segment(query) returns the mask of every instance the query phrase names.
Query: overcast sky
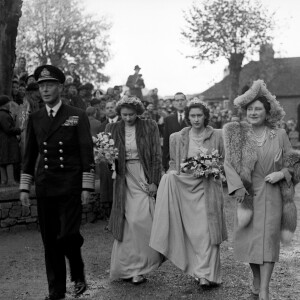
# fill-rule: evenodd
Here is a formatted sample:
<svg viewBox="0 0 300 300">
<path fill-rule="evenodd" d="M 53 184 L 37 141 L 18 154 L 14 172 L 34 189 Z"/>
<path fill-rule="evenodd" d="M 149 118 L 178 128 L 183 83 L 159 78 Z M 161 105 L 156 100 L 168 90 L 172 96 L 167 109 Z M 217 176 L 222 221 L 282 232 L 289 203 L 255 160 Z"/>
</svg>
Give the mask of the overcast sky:
<svg viewBox="0 0 300 300">
<path fill-rule="evenodd" d="M 185 58 L 185 55 L 189 54 L 191 49 L 180 33 L 184 27 L 183 10 L 187 10 L 194 1 L 190 0 L 83 0 L 88 11 L 101 15 L 105 15 L 114 23 L 111 32 L 111 47 L 112 59 L 108 62 L 104 71 L 112 78 L 109 83 L 100 87 L 105 89 L 109 86 L 125 84 L 128 75 L 132 74 L 135 64 L 140 65 L 147 89 L 158 88 L 160 96 L 172 95 L 179 91 L 189 94 L 202 92 L 223 78 L 223 71 L 226 66 L 226 60 L 222 60 L 216 64 L 202 63 Z M 299 36 L 300 26 L 300 0 L 262 0 L 263 3 L 273 11 L 276 11 L 278 28 L 275 33 L 274 49 L 277 57 L 285 57 L 300 56 L 300 40 Z"/>
</svg>

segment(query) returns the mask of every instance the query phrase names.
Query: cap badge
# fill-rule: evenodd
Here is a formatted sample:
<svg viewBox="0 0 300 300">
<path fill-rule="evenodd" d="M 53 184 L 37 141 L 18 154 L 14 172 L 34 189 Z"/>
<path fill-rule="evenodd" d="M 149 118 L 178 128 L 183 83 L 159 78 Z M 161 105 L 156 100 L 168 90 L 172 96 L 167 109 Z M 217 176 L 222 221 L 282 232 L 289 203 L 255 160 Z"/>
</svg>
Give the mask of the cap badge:
<svg viewBox="0 0 300 300">
<path fill-rule="evenodd" d="M 49 77 L 50 75 L 50 73 L 48 69 L 44 68 L 41 73 L 41 77 Z"/>
</svg>

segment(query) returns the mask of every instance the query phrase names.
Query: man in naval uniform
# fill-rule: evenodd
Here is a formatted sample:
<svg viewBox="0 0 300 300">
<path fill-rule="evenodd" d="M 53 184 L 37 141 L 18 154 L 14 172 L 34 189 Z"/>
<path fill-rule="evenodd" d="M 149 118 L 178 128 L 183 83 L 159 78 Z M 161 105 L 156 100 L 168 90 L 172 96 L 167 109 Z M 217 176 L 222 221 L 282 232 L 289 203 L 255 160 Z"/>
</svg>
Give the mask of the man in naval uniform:
<svg viewBox="0 0 300 300">
<path fill-rule="evenodd" d="M 49 294 L 45 299 L 51 300 L 64 299 L 66 291 L 66 272 L 65 257 L 67 257 L 70 265 L 71 280 L 75 283 L 75 296 L 82 294 L 87 288 L 84 273 L 84 266 L 81 254 L 81 247 L 84 242 L 79 230 L 81 221 L 82 204 L 86 204 L 89 198 L 90 191 L 94 191 L 94 167 L 93 144 L 90 132 L 88 117 L 83 110 L 63 104 L 60 98 L 65 77 L 61 70 L 51 65 L 42 65 L 35 70 L 34 76 L 39 85 L 39 90 L 46 107 L 30 115 L 27 129 L 24 158 L 20 186 L 20 199 L 23 205 L 30 206 L 29 194 L 31 184 L 34 178 L 38 209 L 38 217 L 45 253 L 45 260 Z M 34 177 L 36 162 L 39 155 L 36 173 Z"/>
</svg>

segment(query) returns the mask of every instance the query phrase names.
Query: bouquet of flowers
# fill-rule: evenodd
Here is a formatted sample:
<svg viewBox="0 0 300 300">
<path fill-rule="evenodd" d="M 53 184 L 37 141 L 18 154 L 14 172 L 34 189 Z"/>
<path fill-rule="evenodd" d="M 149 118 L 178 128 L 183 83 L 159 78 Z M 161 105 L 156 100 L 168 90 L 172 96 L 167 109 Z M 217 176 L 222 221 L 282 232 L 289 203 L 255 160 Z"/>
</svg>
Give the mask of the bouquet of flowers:
<svg viewBox="0 0 300 300">
<path fill-rule="evenodd" d="M 111 133 L 100 133 L 96 135 L 98 136 L 97 137 L 93 137 L 94 149 L 94 154 L 95 162 L 98 163 L 102 161 L 107 161 L 110 167 L 110 168 L 113 172 L 112 178 L 115 179 L 116 177 L 116 172 L 115 162 L 118 157 L 118 149 L 114 147 L 115 143 L 113 139 L 111 137 Z"/>
<path fill-rule="evenodd" d="M 191 174 L 197 178 L 213 176 L 214 180 L 220 179 L 224 182 L 226 180 L 223 165 L 220 160 L 222 158 L 218 151 L 219 150 L 214 150 L 209 154 L 207 154 L 207 150 L 205 151 L 200 151 L 196 156 L 184 159 L 183 163 L 181 163 L 181 172 Z"/>
</svg>

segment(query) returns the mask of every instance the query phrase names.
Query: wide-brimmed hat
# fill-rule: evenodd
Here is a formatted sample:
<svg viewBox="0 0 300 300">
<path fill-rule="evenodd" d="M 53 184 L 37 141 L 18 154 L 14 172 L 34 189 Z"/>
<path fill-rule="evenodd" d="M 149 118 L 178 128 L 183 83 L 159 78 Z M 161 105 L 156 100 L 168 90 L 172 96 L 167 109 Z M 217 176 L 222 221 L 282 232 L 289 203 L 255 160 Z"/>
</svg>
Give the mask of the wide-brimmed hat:
<svg viewBox="0 0 300 300">
<path fill-rule="evenodd" d="M 273 127 L 279 127 L 285 115 L 285 113 L 281 105 L 274 95 L 271 94 L 263 80 L 256 80 L 248 90 L 243 94 L 234 99 L 234 105 L 242 109 L 246 109 L 247 105 L 260 97 L 264 96 L 270 104 L 271 109 L 270 110 L 269 115 L 267 119 L 268 123 Z"/>
<path fill-rule="evenodd" d="M 140 69 L 139 65 L 136 65 L 134 68 L 134 70 L 140 70 L 141 68 Z"/>
<path fill-rule="evenodd" d="M 63 72 L 58 68 L 54 66 L 50 65 L 43 65 L 36 68 L 36 70 L 34 72 L 34 76 L 35 80 L 39 83 L 46 81 L 53 81 L 58 82 L 62 84 L 65 82 L 65 76 Z"/>
</svg>

